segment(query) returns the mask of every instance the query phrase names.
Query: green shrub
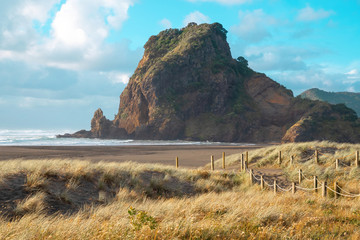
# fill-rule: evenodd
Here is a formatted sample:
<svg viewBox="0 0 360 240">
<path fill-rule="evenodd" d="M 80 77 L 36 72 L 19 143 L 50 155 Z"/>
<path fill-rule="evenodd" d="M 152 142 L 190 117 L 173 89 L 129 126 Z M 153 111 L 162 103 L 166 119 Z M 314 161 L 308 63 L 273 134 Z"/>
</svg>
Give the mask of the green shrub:
<svg viewBox="0 0 360 240">
<path fill-rule="evenodd" d="M 135 230 L 139 230 L 143 228 L 143 226 L 150 226 L 148 227 L 152 230 L 156 228 L 158 224 L 157 224 L 156 220 L 152 216 L 148 215 L 148 213 L 144 211 L 138 210 L 132 207 L 131 206 L 128 210 L 130 221 L 131 224 Z"/>
</svg>

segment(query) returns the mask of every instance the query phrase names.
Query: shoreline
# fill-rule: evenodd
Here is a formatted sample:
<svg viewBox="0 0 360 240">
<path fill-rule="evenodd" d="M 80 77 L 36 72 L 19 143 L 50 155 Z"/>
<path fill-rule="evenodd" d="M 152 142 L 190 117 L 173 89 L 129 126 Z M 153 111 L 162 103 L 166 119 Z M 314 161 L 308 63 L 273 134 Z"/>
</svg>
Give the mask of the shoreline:
<svg viewBox="0 0 360 240">
<path fill-rule="evenodd" d="M 32 160 L 70 159 L 83 160 L 94 162 L 124 162 L 131 161 L 139 163 L 174 165 L 176 157 L 179 157 L 179 163 L 180 167 L 194 168 L 201 167 L 209 163 L 211 154 L 216 159 L 221 158 L 223 152 L 229 155 L 240 153 L 272 145 L 273 144 L 255 144 L 253 145 L 240 145 L 236 146 L 232 145 L 166 145 L 108 146 L 0 146 L 0 161 L 13 160 L 13 159 Z"/>
</svg>

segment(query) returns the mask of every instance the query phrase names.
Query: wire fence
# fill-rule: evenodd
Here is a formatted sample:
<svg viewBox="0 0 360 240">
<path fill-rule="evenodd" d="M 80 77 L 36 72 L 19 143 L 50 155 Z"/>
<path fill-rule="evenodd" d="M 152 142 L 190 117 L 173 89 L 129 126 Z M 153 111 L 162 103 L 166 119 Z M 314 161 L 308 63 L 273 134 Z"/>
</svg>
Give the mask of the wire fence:
<svg viewBox="0 0 360 240">
<path fill-rule="evenodd" d="M 317 192 L 320 188 L 322 191 L 322 195 L 326 197 L 327 191 L 335 193 L 335 197 L 343 196 L 344 197 L 349 197 L 353 198 L 360 197 L 360 193 L 354 193 L 341 187 L 335 181 L 335 188 L 333 189 L 327 186 L 327 182 L 319 183 L 317 176 L 313 176 L 313 178 L 306 176 L 299 168 L 299 181 L 298 185 L 294 182 L 291 183 L 291 187 L 287 187 L 290 183 L 282 181 L 282 184 L 278 185 L 276 176 L 273 183 L 268 182 L 265 178 L 270 177 L 265 175 L 258 175 L 254 174 L 253 170 L 249 169 L 248 166 L 249 162 L 248 153 L 247 151 L 246 154 L 241 154 L 240 165 L 241 172 L 242 171 L 250 173 L 251 182 L 260 182 L 262 190 L 266 186 L 274 189 L 274 192 L 287 192 L 291 191 L 294 193 L 298 190 L 306 192 Z M 306 162 L 310 159 L 314 159 L 315 163 L 319 164 L 319 156 L 330 158 L 334 158 L 334 156 L 331 156 L 320 151 L 314 147 L 310 147 L 314 152 L 304 158 L 296 154 L 290 156 L 290 164 L 293 165 L 294 163 L 294 158 L 301 158 L 298 161 Z M 351 166 L 350 159 L 345 162 L 341 162 L 340 160 L 346 160 L 348 157 L 353 156 L 355 157 L 355 166 L 359 168 L 359 150 L 354 153 L 351 153 L 345 156 L 341 157 L 337 157 L 335 161 L 335 167 L 338 171 L 340 166 L 346 167 L 341 170 L 342 171 L 347 172 L 347 167 Z M 303 181 L 312 182 L 314 184 L 312 188 L 304 187 L 305 184 L 301 185 Z M 281 151 L 279 151 L 278 158 L 278 163 L 282 165 L 282 158 L 284 158 Z M 211 156 L 211 170 L 214 170 L 214 156 Z M 225 153 L 223 153 L 223 157 L 222 168 L 225 169 Z M 178 158 L 176 158 L 176 166 L 178 169 Z"/>
<path fill-rule="evenodd" d="M 326 189 L 334 193 L 335 196 L 340 196 L 354 198 L 360 197 L 360 194 L 352 193 L 346 190 L 345 190 L 336 183 L 336 187 L 337 188 L 333 189 L 326 185 L 326 182 L 318 184 L 318 182 L 316 178 L 316 183 L 317 187 L 309 188 L 297 185 L 294 182 L 292 187 L 286 188 L 282 187 L 281 185 L 277 184 L 275 179 L 274 184 L 272 184 L 265 180 L 263 175 L 259 175 L 257 176 L 252 170 L 246 169 L 246 172 L 250 174 L 252 178 L 256 180 L 257 181 L 263 182 L 264 186 L 268 186 L 270 188 L 274 188 L 276 192 L 278 190 L 282 192 L 288 192 L 293 191 L 293 193 L 296 192 L 294 189 L 299 190 L 306 192 L 316 192 L 321 189 Z M 306 177 L 301 171 L 301 174 L 305 179 L 313 181 L 315 180 L 307 178 Z M 326 192 L 325 195 L 326 197 Z"/>
</svg>

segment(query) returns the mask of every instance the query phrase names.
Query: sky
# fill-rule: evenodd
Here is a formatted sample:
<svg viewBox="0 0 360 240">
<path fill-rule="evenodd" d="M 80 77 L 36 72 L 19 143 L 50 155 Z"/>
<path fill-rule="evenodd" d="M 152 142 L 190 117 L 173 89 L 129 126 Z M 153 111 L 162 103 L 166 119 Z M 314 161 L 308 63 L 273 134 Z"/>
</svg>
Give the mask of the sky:
<svg viewBox="0 0 360 240">
<path fill-rule="evenodd" d="M 228 39 L 233 57 L 244 56 L 253 70 L 262 72 L 294 92 L 295 96 L 310 88 L 318 88 L 328 91 L 360 91 L 360 0 L 316 0 L 310 1 L 290 0 L 107 0 L 2 0 L 0 4 L 0 129 L 90 129 L 90 121 L 96 108 L 102 108 L 107 118 L 113 119 L 118 110 L 119 97 L 141 58 L 144 51 L 143 47 L 150 36 L 168 28 L 182 28 L 190 22 L 203 23 L 220 22 L 228 32 Z"/>
</svg>

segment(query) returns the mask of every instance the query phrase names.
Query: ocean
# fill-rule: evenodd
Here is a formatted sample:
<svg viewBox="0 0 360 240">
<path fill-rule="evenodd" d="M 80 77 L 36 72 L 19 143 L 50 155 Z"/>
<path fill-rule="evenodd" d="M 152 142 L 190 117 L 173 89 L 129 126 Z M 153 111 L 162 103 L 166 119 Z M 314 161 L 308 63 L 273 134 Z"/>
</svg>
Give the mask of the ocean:
<svg viewBox="0 0 360 240">
<path fill-rule="evenodd" d="M 148 140 L 139 140 L 123 139 L 125 140 L 117 139 L 98 139 L 76 138 L 56 138 L 57 134 L 72 133 L 76 131 L 70 130 L 0 130 L 0 146 L 105 146 L 148 145 L 235 145 L 233 146 L 242 145 L 252 145 L 254 144 L 236 143 L 206 142 L 196 141 L 186 141 L 178 140 L 170 141 Z"/>
</svg>

